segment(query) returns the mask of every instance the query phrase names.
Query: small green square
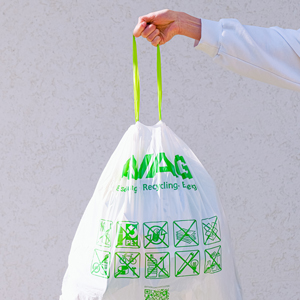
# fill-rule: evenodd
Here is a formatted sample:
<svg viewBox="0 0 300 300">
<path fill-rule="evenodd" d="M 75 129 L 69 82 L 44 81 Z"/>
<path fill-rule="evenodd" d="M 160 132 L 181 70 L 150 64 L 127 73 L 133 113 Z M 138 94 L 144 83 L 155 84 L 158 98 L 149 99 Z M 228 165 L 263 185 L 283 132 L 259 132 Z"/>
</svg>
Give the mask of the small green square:
<svg viewBox="0 0 300 300">
<path fill-rule="evenodd" d="M 113 222 L 108 220 L 101 219 L 100 222 L 99 233 L 98 231 L 97 245 L 105 247 L 111 247 L 112 228 L 112 226 Z"/>
<path fill-rule="evenodd" d="M 155 222 L 147 222 L 143 223 L 144 243 L 144 248 L 152 249 L 161 248 L 165 248 L 169 247 L 169 237 L 168 222 L 164 221 L 159 221 Z"/>
<path fill-rule="evenodd" d="M 177 277 L 196 276 L 200 274 L 200 251 L 198 250 L 192 250 L 190 251 L 181 251 L 175 252 L 175 276 Z"/>
<path fill-rule="evenodd" d="M 94 249 L 94 254 L 92 263 L 91 268 L 91 274 L 96 276 L 105 278 L 109 278 L 110 274 L 110 266 L 111 256 L 110 252 L 106 251 L 103 251 L 99 249 Z"/>
<path fill-rule="evenodd" d="M 139 248 L 139 237 L 138 233 L 139 229 L 139 224 L 138 222 L 124 221 L 119 221 L 121 222 L 117 222 L 116 230 L 117 234 L 117 242 L 116 247 L 121 248 L 119 247 L 126 248 Z"/>
<path fill-rule="evenodd" d="M 202 227 L 203 241 L 204 245 L 208 245 L 216 243 L 221 242 L 221 234 L 219 222 L 217 215 L 213 217 L 204 219 L 202 219 Z"/>
<path fill-rule="evenodd" d="M 205 251 L 205 260 L 204 273 L 209 273 L 211 274 L 219 272 L 222 270 L 222 251 L 221 246 L 218 246 L 213 248 L 207 249 Z"/>
<path fill-rule="evenodd" d="M 150 279 L 158 279 L 169 278 L 170 276 L 170 254 L 167 252 L 152 252 L 150 253 L 145 253 L 145 278 Z"/>
<path fill-rule="evenodd" d="M 198 231 L 197 226 L 197 222 L 194 218 L 189 220 L 178 220 L 173 222 L 173 226 L 174 242 L 175 247 L 187 247 L 198 246 L 199 244 Z"/>
<path fill-rule="evenodd" d="M 132 279 L 141 277 L 140 276 L 140 253 L 136 252 L 116 252 L 115 255 L 115 262 L 114 277 L 117 278 L 130 278 Z"/>
</svg>

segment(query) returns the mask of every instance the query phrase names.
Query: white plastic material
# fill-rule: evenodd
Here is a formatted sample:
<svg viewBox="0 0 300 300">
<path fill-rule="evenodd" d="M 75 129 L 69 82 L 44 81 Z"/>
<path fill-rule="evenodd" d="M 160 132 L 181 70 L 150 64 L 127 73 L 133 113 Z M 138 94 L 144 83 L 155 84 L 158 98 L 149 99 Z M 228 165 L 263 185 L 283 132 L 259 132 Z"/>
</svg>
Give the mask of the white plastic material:
<svg viewBox="0 0 300 300">
<path fill-rule="evenodd" d="M 73 241 L 69 257 L 69 265 L 63 281 L 61 300 L 237 300 L 242 299 L 241 293 L 236 274 L 228 229 L 214 182 L 189 147 L 168 128 L 162 121 L 153 126 L 146 126 L 138 122 L 130 127 L 123 137 L 104 170 L 82 218 Z"/>
</svg>

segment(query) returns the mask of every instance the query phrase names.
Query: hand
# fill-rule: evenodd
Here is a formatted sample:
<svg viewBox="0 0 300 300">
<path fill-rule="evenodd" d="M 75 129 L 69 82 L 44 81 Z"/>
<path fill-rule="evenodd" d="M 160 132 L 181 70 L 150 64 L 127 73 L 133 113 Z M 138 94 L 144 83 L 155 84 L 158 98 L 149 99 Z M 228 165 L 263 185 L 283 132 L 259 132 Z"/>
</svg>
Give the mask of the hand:
<svg viewBox="0 0 300 300">
<path fill-rule="evenodd" d="M 141 36 L 147 39 L 153 46 L 162 45 L 172 39 L 175 35 L 180 34 L 179 17 L 179 12 L 174 11 L 167 9 L 162 10 L 150 13 L 144 16 L 139 17 L 138 22 L 134 29 L 133 34 L 136 38 L 137 37 Z"/>
</svg>

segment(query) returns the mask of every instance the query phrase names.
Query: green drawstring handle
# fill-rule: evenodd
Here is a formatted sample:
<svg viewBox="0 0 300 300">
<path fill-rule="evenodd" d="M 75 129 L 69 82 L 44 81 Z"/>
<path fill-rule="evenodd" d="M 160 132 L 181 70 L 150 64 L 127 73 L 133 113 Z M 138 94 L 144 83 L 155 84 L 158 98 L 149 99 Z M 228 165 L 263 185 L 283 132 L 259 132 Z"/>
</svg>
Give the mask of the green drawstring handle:
<svg viewBox="0 0 300 300">
<path fill-rule="evenodd" d="M 134 96 L 135 119 L 136 122 L 139 121 L 139 116 L 140 96 L 140 83 L 138 66 L 137 55 L 137 50 L 135 36 L 133 36 L 133 74 Z M 162 88 L 161 67 L 161 62 L 160 49 L 158 44 L 157 47 L 157 76 L 158 98 L 158 104 L 159 120 L 161 120 L 161 113 L 162 93 Z"/>
</svg>

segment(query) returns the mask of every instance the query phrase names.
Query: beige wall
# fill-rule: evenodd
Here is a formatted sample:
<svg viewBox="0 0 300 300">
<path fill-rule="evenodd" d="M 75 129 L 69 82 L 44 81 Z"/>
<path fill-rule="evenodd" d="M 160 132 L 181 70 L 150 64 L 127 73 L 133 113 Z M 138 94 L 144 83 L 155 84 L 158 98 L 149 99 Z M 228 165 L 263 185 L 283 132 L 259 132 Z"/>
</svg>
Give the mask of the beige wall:
<svg viewBox="0 0 300 300">
<path fill-rule="evenodd" d="M 0 121 L 1 131 L 0 154 L 1 176 L 0 186 L 1 200 L 0 286 L 1 298 L 13 300 L 22 299 L 58 299 L 72 239 L 83 212 L 92 194 L 100 174 L 122 135 L 134 121 L 132 75 L 132 31 L 139 16 L 149 12 L 165 8 L 184 11 L 195 16 L 215 20 L 222 18 L 236 18 L 245 24 L 299 29 L 299 0 L 249 1 L 107 1 L 12 0 L 0 2 L 0 96 L 1 100 Z M 238 271 L 246 300 L 293 300 L 300 299 L 300 238 L 299 203 L 300 161 L 300 94 L 241 77 L 215 65 L 208 56 L 193 48 L 194 41 L 180 35 L 161 47 L 163 86 L 163 120 L 189 145 L 215 180 L 224 205 L 232 235 Z M 140 37 L 137 41 L 141 84 L 141 122 L 149 125 L 157 122 L 156 63 L 156 49 Z"/>
</svg>

